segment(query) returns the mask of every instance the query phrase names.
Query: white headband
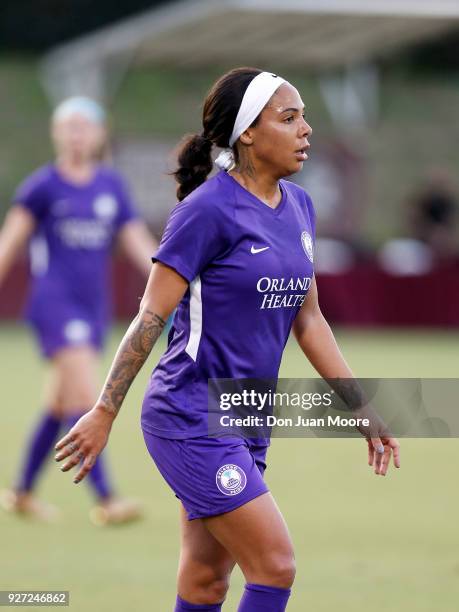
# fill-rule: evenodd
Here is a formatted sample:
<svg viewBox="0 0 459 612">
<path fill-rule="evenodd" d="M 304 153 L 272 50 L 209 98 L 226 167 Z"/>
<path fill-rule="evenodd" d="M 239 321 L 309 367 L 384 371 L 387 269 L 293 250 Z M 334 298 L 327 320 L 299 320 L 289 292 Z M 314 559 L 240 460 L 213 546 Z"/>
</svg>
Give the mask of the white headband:
<svg viewBox="0 0 459 612">
<path fill-rule="evenodd" d="M 95 101 L 90 98 L 82 96 L 76 96 L 67 99 L 60 103 L 55 109 L 52 116 L 53 121 L 56 121 L 64 119 L 74 114 L 78 114 L 83 116 L 90 121 L 97 124 L 103 124 L 105 121 L 105 112 L 101 106 Z"/>
<path fill-rule="evenodd" d="M 229 140 L 229 147 L 232 147 L 243 132 L 253 123 L 277 89 L 286 81 L 282 78 L 274 74 L 267 72 L 262 72 L 252 79 L 245 92 L 237 115 L 231 136 Z M 229 170 L 234 164 L 234 156 L 232 151 L 225 150 L 215 160 L 216 165 L 222 169 Z"/>
</svg>

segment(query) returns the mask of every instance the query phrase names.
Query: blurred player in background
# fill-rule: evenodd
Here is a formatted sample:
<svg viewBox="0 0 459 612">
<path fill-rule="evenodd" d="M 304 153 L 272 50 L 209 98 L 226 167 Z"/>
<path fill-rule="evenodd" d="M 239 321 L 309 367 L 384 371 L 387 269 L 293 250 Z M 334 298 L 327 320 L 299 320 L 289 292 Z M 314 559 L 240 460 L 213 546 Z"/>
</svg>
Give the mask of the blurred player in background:
<svg viewBox="0 0 459 612">
<path fill-rule="evenodd" d="M 437 167 L 431 169 L 427 177 L 409 200 L 409 222 L 412 236 L 430 248 L 433 255 L 440 260 L 444 261 L 457 255 L 457 231 L 458 209 L 457 197 L 454 188 L 454 181 L 445 168 Z"/>
<path fill-rule="evenodd" d="M 167 350 L 153 372 L 142 409 L 142 427 L 147 447 L 159 470 L 181 502 L 182 537 L 175 611 L 220 611 L 228 588 L 231 571 L 237 562 L 247 581 L 238 612 L 282 612 L 286 608 L 295 574 L 294 553 L 287 526 L 264 480 L 268 440 L 208 434 L 208 378 L 276 379 L 285 345 L 292 327 L 298 342 L 315 369 L 327 380 L 347 380 L 353 395 L 358 385 L 340 352 L 331 331 L 319 308 L 313 269 L 314 211 L 310 197 L 298 186 L 282 178 L 299 171 L 307 157 L 311 129 L 304 117 L 304 105 L 296 88 L 278 76 L 252 68 L 240 68 L 223 75 L 212 88 L 204 103 L 202 133 L 190 136 L 181 146 L 177 176 L 179 204 L 173 208 L 153 265 L 141 307 L 120 345 L 98 402 L 57 445 L 57 461 L 68 458 L 62 469 L 70 469 L 86 457 L 73 482 L 83 480 L 106 443 L 116 414 L 132 382 L 165 325 L 166 319 L 178 303 Z M 392 452 L 398 467 L 398 442 L 377 430 L 375 436 L 367 437 L 369 460 L 377 475 L 385 475 Z M 230 148 L 216 160 L 222 170 L 211 178 L 213 145 Z"/>
<path fill-rule="evenodd" d="M 23 463 L 14 488 L 2 492 L 1 503 L 5 509 L 49 520 L 57 516 L 57 509 L 37 499 L 34 493 L 38 477 L 61 429 L 70 427 L 95 403 L 99 355 L 104 343 L 111 313 L 110 294 L 110 259 L 112 247 L 116 241 L 136 267 L 148 277 L 151 266 L 151 254 L 156 245 L 145 224 L 137 215 L 123 180 L 114 169 L 100 162 L 107 139 L 104 110 L 92 99 L 75 96 L 64 101 L 56 108 L 52 117 L 51 130 L 56 153 L 56 161 L 37 170 L 20 185 L 14 197 L 14 205 L 8 214 L 0 234 L 0 285 L 26 242 L 31 238 L 31 270 L 33 279 L 27 307 L 27 318 L 34 330 L 43 355 L 50 362 L 50 380 L 45 393 L 45 407 L 24 451 Z M 115 497 L 103 460 L 100 456 L 91 474 L 90 482 L 98 502 L 90 514 L 96 522 L 124 522 L 138 517 L 141 509 L 136 501 Z"/>
</svg>

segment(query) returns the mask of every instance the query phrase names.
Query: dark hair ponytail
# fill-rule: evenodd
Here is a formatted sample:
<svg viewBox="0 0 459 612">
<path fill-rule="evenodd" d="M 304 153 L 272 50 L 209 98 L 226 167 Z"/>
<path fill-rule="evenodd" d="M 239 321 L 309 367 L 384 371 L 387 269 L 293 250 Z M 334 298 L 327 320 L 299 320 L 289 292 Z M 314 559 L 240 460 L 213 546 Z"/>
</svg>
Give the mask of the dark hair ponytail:
<svg viewBox="0 0 459 612">
<path fill-rule="evenodd" d="M 177 193 L 178 201 L 182 200 L 197 187 L 205 181 L 212 168 L 211 150 L 213 145 L 223 148 L 229 147 L 229 141 L 238 112 L 245 92 L 252 79 L 262 71 L 258 69 L 245 67 L 232 70 L 220 77 L 211 88 L 204 102 L 202 123 L 203 127 L 203 133 L 186 137 L 180 147 L 178 154 L 178 168 L 173 174 L 178 184 Z M 233 146 L 235 157 L 237 162 L 237 148 Z M 256 124 L 257 120 L 252 124 Z"/>
<path fill-rule="evenodd" d="M 196 134 L 185 137 L 178 154 L 178 160 L 179 168 L 173 173 L 178 184 L 177 193 L 178 200 L 181 201 L 198 186 L 204 182 L 212 169 L 212 159 L 211 155 L 212 141 L 201 135 Z"/>
</svg>

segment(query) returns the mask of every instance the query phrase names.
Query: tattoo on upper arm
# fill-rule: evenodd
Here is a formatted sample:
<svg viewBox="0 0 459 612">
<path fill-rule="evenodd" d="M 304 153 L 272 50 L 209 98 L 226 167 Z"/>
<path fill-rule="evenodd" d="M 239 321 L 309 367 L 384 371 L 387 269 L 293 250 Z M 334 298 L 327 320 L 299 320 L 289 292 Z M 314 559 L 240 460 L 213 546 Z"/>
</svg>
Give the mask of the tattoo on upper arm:
<svg viewBox="0 0 459 612">
<path fill-rule="evenodd" d="M 108 412 L 117 414 L 126 395 L 133 381 L 147 358 L 165 326 L 166 322 L 157 314 L 149 310 L 145 310 L 138 314 L 129 327 L 120 345 L 105 384 L 100 400 Z"/>
</svg>

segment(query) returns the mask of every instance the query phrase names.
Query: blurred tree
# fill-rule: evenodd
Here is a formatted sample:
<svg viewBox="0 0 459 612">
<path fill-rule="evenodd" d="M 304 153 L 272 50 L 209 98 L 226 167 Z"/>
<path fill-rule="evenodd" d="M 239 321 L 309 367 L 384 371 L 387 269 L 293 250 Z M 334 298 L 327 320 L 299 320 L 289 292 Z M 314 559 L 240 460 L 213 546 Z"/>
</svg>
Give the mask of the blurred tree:
<svg viewBox="0 0 459 612">
<path fill-rule="evenodd" d="M 422 73 L 429 72 L 446 72 L 457 71 L 459 68 L 459 29 L 447 34 L 406 50 L 400 57 L 401 62 L 406 64 L 409 71 Z"/>
<path fill-rule="evenodd" d="M 4 51 L 28 50 L 41 52 L 52 46 L 140 12 L 172 2 L 173 0 L 102 0 L 91 0 L 0 0 L 0 49 Z M 410 72 L 430 70 L 436 72 L 455 70 L 459 67 L 459 30 L 422 44 L 411 46 L 395 55 L 397 61 L 407 67 Z M 391 56 L 385 61 L 392 63 L 395 57 Z"/>
<path fill-rule="evenodd" d="M 52 46 L 139 12 L 170 2 L 170 0 L 106 0 L 45 0 L 1 0 L 0 5 L 0 49 L 4 51 L 16 51 L 20 50 L 43 51 Z"/>
<path fill-rule="evenodd" d="M 380 58 L 380 66 L 390 71 L 396 70 L 401 74 L 409 74 L 416 76 L 440 75 L 457 76 L 459 67 L 459 21 L 456 28 L 441 34 L 437 34 L 431 38 L 418 42 L 414 41 Z"/>
</svg>

